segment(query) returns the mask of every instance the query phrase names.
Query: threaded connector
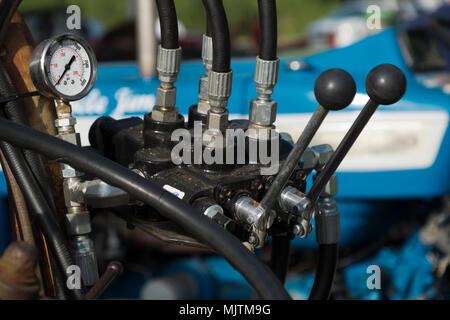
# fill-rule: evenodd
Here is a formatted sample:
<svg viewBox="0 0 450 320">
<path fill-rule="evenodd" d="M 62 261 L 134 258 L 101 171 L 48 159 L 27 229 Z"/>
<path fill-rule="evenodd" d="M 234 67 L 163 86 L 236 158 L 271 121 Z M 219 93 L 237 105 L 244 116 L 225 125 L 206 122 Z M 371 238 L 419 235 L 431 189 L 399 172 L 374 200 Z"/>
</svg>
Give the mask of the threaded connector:
<svg viewBox="0 0 450 320">
<path fill-rule="evenodd" d="M 254 80 L 257 88 L 257 91 L 262 89 L 270 91 L 268 92 L 261 92 L 267 94 L 272 94 L 274 86 L 275 86 L 278 80 L 279 67 L 280 61 L 279 59 L 275 60 L 264 60 L 258 57 L 257 56 L 256 60 Z"/>
<path fill-rule="evenodd" d="M 82 283 L 86 286 L 92 286 L 97 282 L 99 278 L 97 262 L 94 245 L 92 240 L 86 236 L 76 236 L 72 241 L 72 249 L 74 258 L 76 265 L 80 267 Z"/>
<path fill-rule="evenodd" d="M 204 67 L 207 71 L 211 70 L 212 69 L 213 57 L 213 42 L 212 37 L 210 37 L 205 34 L 203 34 L 202 45 L 202 59 Z"/>
<path fill-rule="evenodd" d="M 180 68 L 181 63 L 182 51 L 181 47 L 174 49 L 166 49 L 159 45 L 158 50 L 157 63 L 156 68 L 158 72 L 158 77 L 161 82 L 168 83 L 174 83 L 177 79 Z"/>
<path fill-rule="evenodd" d="M 228 100 L 231 95 L 232 85 L 233 72 L 232 71 L 224 73 L 210 71 L 208 79 L 209 83 L 208 84 L 208 94 L 210 102 L 211 107 L 222 109 L 225 109 L 228 103 Z"/>
</svg>

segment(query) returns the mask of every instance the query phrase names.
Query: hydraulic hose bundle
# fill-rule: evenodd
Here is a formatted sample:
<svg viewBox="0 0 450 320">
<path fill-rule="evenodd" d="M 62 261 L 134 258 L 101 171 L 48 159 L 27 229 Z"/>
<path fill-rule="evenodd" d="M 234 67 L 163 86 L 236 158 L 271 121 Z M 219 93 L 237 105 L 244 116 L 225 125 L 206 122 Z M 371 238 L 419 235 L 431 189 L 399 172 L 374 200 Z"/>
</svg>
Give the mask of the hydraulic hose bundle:
<svg viewBox="0 0 450 320">
<path fill-rule="evenodd" d="M 255 289 L 260 296 L 265 299 L 289 299 L 289 296 L 279 281 L 259 259 L 239 242 L 235 237 L 182 201 L 177 197 L 126 168 L 93 152 L 89 151 L 33 129 L 16 124 L 4 119 L 0 119 L 0 139 L 22 148 L 29 149 L 42 154 L 51 159 L 66 163 L 79 170 L 95 176 L 108 183 L 125 191 L 135 198 L 154 208 L 184 228 L 225 258 L 235 268 L 242 273 L 245 278 Z"/>
<path fill-rule="evenodd" d="M 145 210 L 145 217 L 156 230 L 158 222 L 171 224 L 175 236 L 169 241 L 206 245 L 226 259 L 264 299 L 291 299 L 284 287 L 289 261 L 290 243 L 295 235 L 305 239 L 312 231 L 311 219 L 315 218 L 317 241 L 319 245 L 319 261 L 310 299 L 329 299 L 338 258 L 339 214 L 334 196 L 337 192 L 334 173 L 379 104 L 393 104 L 401 98 L 406 88 L 406 81 L 401 71 L 391 65 L 381 65 L 372 70 L 366 80 L 366 89 L 371 98 L 335 151 L 329 145 L 307 148 L 329 112 L 340 110 L 351 104 L 356 93 L 356 85 L 351 75 L 340 69 L 331 69 L 322 73 L 315 83 L 314 92 L 319 105 L 295 143 L 276 135 L 274 139 L 277 102 L 271 98 L 278 79 L 280 61 L 277 56 L 277 9 L 275 0 L 258 0 L 261 43 L 256 61 L 254 78 L 257 97 L 250 102 L 249 119 L 229 120 L 227 107 L 232 88 L 231 47 L 228 22 L 222 0 L 202 0 L 206 13 L 207 26 L 203 40 L 202 57 L 206 72 L 200 79 L 198 104 L 190 107 L 187 123 L 176 107 L 176 83 L 181 63 L 177 15 L 173 0 L 156 0 L 160 21 L 161 37 L 156 68 L 160 84 L 157 89 L 156 106 L 141 119 L 116 120 L 109 118 L 101 126 L 93 124 L 89 135 L 92 145 L 99 153 L 81 147 L 80 138 L 74 127 L 76 121 L 71 112 L 70 102 L 81 99 L 93 88 L 95 76 L 78 96 L 42 89 L 40 93 L 56 99 L 58 138 L 29 128 L 19 101 L 7 100 L 17 95 L 5 70 L 0 64 L 0 148 L 31 212 L 38 222 L 58 266 L 54 273 L 60 298 L 70 295 L 79 299 L 84 298 L 80 289 L 67 294 L 63 275 L 74 260 L 87 271 L 84 275 L 96 274 L 95 279 L 84 283 L 88 287 L 92 285 L 97 293 L 104 290 L 109 277 L 115 277 L 119 272 L 106 272 L 105 278 L 99 280 L 93 242 L 88 239 L 91 229 L 89 212 L 101 209 L 137 206 L 135 200 L 144 204 L 139 210 L 130 210 L 126 216 L 131 221 L 137 211 Z M 258 144 L 258 150 L 244 150 L 245 162 L 227 167 L 221 164 L 174 163 L 172 134 L 178 129 L 195 130 L 194 120 L 200 122 L 202 151 L 233 151 L 233 158 L 238 148 L 221 145 L 220 138 L 227 129 L 247 130 L 244 145 Z M 71 243 L 90 245 L 90 254 L 78 261 L 86 246 L 72 246 L 72 253 L 68 249 L 66 236 L 56 222 L 56 209 L 39 154 L 61 163 L 68 233 Z M 31 77 L 35 86 L 47 83 L 42 61 L 53 61 L 49 49 L 54 41 L 66 39 L 75 47 L 80 46 L 91 53 L 86 61 L 96 76 L 97 64 L 93 50 L 73 35 L 64 35 L 39 45 L 30 62 Z M 276 152 L 283 166 L 267 176 L 262 170 L 267 168 L 264 163 L 254 165 L 252 156 L 269 145 L 276 142 L 284 144 Z M 270 269 L 252 251 L 264 246 L 269 235 L 273 237 Z M 306 177 L 314 171 L 318 173 L 309 192 L 305 195 Z M 66 65 L 57 85 L 75 60 L 75 54 Z M 300 158 L 309 152 L 309 162 Z M 84 173 L 94 176 L 93 180 L 83 177 Z M 99 296 L 93 293 L 86 296 Z"/>
<path fill-rule="evenodd" d="M 23 194 L 28 207 L 38 222 L 43 233 L 60 270 L 57 275 L 65 274 L 68 267 L 73 264 L 72 258 L 69 250 L 66 245 L 66 240 L 56 220 L 55 207 L 46 175 L 39 155 L 26 148 L 23 152 L 15 147 L 4 141 L 0 141 L 0 147 L 11 170 Z M 0 117 L 4 118 L 7 117 L 13 121 L 22 125 L 26 125 L 27 121 L 23 113 L 23 109 L 19 100 L 7 102 L 1 109 Z M 10 96 L 15 95 L 15 91 L 12 86 L 11 82 L 4 68 L 0 64 L 0 94 L 3 96 Z M 55 281 L 64 283 L 59 286 L 64 288 L 65 281 L 58 276 L 55 276 Z M 75 298 L 82 298 L 81 294 L 77 289 L 73 293 Z M 60 291 L 57 293 L 61 297 L 66 297 L 68 294 Z"/>
<path fill-rule="evenodd" d="M 231 49 L 228 22 L 222 0 L 202 0 L 206 11 L 207 19 L 207 26 L 211 26 L 207 30 L 208 34 L 210 28 L 210 32 L 213 42 L 213 61 L 212 70 L 221 73 L 225 73 L 230 71 L 231 55 Z"/>
</svg>

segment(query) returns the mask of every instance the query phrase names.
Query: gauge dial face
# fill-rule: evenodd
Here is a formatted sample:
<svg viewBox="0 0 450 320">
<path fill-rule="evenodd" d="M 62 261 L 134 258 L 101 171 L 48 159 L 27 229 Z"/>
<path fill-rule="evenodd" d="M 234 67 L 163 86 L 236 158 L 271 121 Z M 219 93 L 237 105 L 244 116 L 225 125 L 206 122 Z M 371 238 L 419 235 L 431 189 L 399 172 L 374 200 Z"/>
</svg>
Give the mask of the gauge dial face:
<svg viewBox="0 0 450 320">
<path fill-rule="evenodd" d="M 61 99 L 68 101 L 78 100 L 87 95 L 95 84 L 97 73 L 97 63 L 94 52 L 87 42 L 78 36 L 71 34 L 67 34 L 44 41 L 37 46 L 32 55 L 30 62 L 30 73 L 34 84 L 41 93 L 49 97 Z"/>
<path fill-rule="evenodd" d="M 50 85 L 52 85 L 57 92 L 64 96 L 73 97 L 78 95 L 84 91 L 91 80 L 91 71 L 92 65 L 90 57 L 85 48 L 78 42 L 72 39 L 64 39 L 52 45 L 49 49 L 46 60 L 46 70 Z"/>
</svg>

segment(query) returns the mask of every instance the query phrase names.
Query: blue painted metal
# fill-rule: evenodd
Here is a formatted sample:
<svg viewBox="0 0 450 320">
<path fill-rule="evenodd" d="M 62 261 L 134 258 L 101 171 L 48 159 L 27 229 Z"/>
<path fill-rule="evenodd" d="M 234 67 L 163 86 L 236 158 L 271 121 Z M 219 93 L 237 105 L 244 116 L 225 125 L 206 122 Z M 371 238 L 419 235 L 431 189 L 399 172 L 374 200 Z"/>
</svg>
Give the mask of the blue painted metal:
<svg viewBox="0 0 450 320">
<path fill-rule="evenodd" d="M 416 170 L 377 171 L 369 172 L 339 172 L 339 206 L 341 214 L 342 246 L 348 248 L 365 244 L 382 236 L 397 218 L 393 208 L 397 199 L 417 198 L 426 199 L 440 196 L 450 191 L 450 129 L 447 128 L 436 160 L 430 168 Z M 303 60 L 310 65 L 310 69 L 294 71 L 287 68 L 288 60 L 281 61 L 279 80 L 274 98 L 278 101 L 278 113 L 291 115 L 313 112 L 317 104 L 313 97 L 313 87 L 315 79 L 324 70 L 337 67 L 345 69 L 355 78 L 359 93 L 364 94 L 364 80 L 370 69 L 381 63 L 391 63 L 400 67 L 406 74 L 408 81 L 408 89 L 403 99 L 394 106 L 380 108 L 380 110 L 415 111 L 444 111 L 450 114 L 450 98 L 439 88 L 432 89 L 424 87 L 405 63 L 397 41 L 396 29 L 389 29 L 348 47 L 329 51 L 308 57 Z M 76 116 L 82 121 L 104 115 L 108 115 L 118 118 L 145 114 L 154 106 L 156 88 L 159 83 L 156 78 L 145 79 L 138 76 L 137 65 L 129 63 L 124 65 L 114 64 L 100 66 L 97 84 L 91 94 L 82 101 L 73 105 Z M 393 292 L 388 294 L 393 298 L 413 298 L 428 288 L 430 279 L 430 265 L 426 262 L 427 249 L 415 240 L 410 241 L 400 253 L 384 249 L 373 260 L 383 266 L 392 281 Z M 214 257 L 204 260 L 186 260 L 173 262 L 165 272 L 175 272 L 182 270 L 193 275 L 203 288 L 208 287 L 208 278 L 216 284 L 200 295 L 208 297 L 241 299 L 253 297 L 253 293 L 242 277 L 221 258 Z M 253 81 L 254 59 L 233 60 L 232 68 L 234 72 L 233 93 L 229 105 L 229 111 L 232 116 L 247 115 L 249 101 L 256 95 Z M 198 79 L 204 72 L 201 62 L 183 63 L 177 85 L 179 93 L 176 103 L 182 114 L 187 114 L 189 107 L 197 102 Z M 351 290 L 355 297 L 367 299 L 380 299 L 379 292 L 366 292 L 359 283 L 368 277 L 365 271 L 370 260 L 358 265 L 352 265 L 344 270 L 345 281 L 350 286 L 355 285 Z M 311 275 L 298 275 L 288 279 L 287 287 L 294 297 L 305 298 L 309 292 L 313 279 Z M 0 248 L 9 241 L 6 232 L 9 228 L 7 214 L 2 215 Z M 313 248 L 317 245 L 313 235 L 305 240 L 296 239 L 294 246 L 300 248 Z M 129 292 L 133 297 L 137 296 L 136 286 L 148 277 L 135 275 L 132 281 L 134 289 Z M 0 181 L 0 195 L 7 195 L 3 175 Z M 360 107 L 351 107 L 346 111 L 354 111 Z M 8 211 L 5 207 L 1 207 L 2 214 Z"/>
<path fill-rule="evenodd" d="M 424 298 L 431 299 L 436 298 L 436 292 L 433 287 L 434 281 L 433 270 L 434 266 L 430 259 L 432 248 L 423 244 L 420 240 L 419 233 L 415 232 L 409 239 L 400 249 L 383 248 L 373 257 L 359 263 L 355 263 L 343 269 L 343 276 L 345 284 L 355 299 L 363 299 L 367 300 L 380 299 L 384 296 L 393 300 L 415 299 Z M 367 278 L 373 274 L 366 269 L 372 265 L 379 266 L 381 271 L 381 289 L 368 289 L 367 284 Z"/>
</svg>

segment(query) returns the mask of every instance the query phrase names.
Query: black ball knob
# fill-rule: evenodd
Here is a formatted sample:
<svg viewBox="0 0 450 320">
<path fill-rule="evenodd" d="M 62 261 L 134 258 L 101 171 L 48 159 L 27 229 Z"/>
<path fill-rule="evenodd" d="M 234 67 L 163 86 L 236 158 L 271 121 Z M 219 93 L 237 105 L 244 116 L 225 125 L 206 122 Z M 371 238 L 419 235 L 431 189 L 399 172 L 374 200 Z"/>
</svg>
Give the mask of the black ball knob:
<svg viewBox="0 0 450 320">
<path fill-rule="evenodd" d="M 314 90 L 315 96 L 320 105 L 326 109 L 331 110 L 340 110 L 348 106 L 353 100 L 356 93 L 356 85 L 352 76 L 344 70 L 340 69 L 330 69 L 320 74 L 315 83 Z"/>
<path fill-rule="evenodd" d="M 406 91 L 407 81 L 403 72 L 397 67 L 391 64 L 381 64 L 371 70 L 366 79 L 366 91 L 370 98 L 377 103 L 383 105 L 390 105 L 395 103 L 401 99 Z"/>
</svg>

